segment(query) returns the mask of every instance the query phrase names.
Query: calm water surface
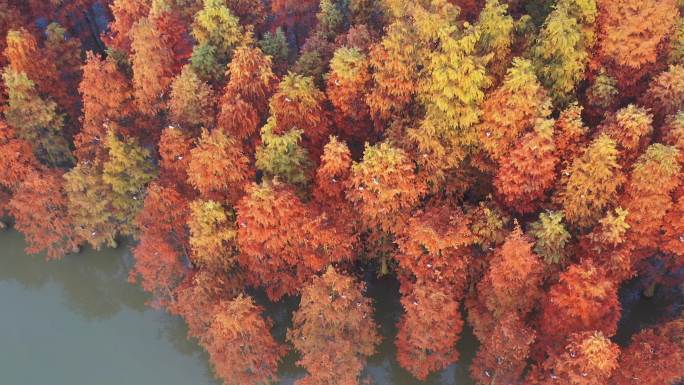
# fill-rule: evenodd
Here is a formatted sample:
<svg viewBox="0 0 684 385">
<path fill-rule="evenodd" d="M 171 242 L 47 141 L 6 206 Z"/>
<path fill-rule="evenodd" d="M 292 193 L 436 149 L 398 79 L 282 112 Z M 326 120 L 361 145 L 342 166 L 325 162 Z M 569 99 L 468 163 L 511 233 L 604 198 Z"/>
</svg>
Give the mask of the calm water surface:
<svg viewBox="0 0 684 385">
<path fill-rule="evenodd" d="M 186 328 L 181 320 L 166 313 L 148 308 L 144 305 L 149 298 L 140 288 L 126 282 L 131 259 L 128 246 L 122 244 L 118 249 L 99 251 L 85 250 L 77 255 L 66 256 L 63 260 L 46 262 L 42 256 L 25 255 L 23 237 L 14 231 L 0 232 L 0 383 L 4 385 L 221 385 L 213 376 L 205 354 L 197 344 L 186 338 Z M 384 338 L 377 354 L 371 358 L 362 379 L 370 377 L 376 385 L 472 385 L 467 375 L 467 368 L 476 349 L 475 339 L 466 330 L 461 341 L 462 361 L 420 383 L 396 364 L 393 342 L 396 322 L 401 314 L 396 282 L 388 279 L 375 281 L 369 285 L 368 295 L 376 301 L 376 318 Z M 291 311 L 297 307 L 297 299 L 291 298 L 276 304 L 270 304 L 257 295 L 276 325 L 273 333 L 282 340 L 289 325 Z M 292 384 L 304 372 L 294 364 L 297 358 L 292 352 L 281 365 L 281 385 Z"/>
</svg>

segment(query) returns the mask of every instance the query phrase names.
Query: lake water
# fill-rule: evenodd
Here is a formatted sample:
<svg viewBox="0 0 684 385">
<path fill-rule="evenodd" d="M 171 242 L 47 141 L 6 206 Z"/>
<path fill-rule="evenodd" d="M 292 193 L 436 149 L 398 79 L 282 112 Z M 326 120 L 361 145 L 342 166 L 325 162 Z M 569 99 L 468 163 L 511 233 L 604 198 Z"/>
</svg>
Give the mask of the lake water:
<svg viewBox="0 0 684 385">
<path fill-rule="evenodd" d="M 45 261 L 42 256 L 25 255 L 23 237 L 15 231 L 0 232 L 0 383 L 4 385 L 221 385 L 213 376 L 206 355 L 196 343 L 186 338 L 186 328 L 181 320 L 164 312 L 149 308 L 145 304 L 149 297 L 138 287 L 127 283 L 128 267 L 131 261 L 129 248 L 124 244 L 114 250 L 93 251 L 88 249 L 58 261 Z M 384 339 L 376 355 L 371 358 L 362 378 L 370 377 L 376 385 L 472 385 L 466 372 L 478 344 L 468 330 L 464 332 L 460 343 L 462 360 L 423 382 L 415 380 L 396 363 L 394 345 L 395 325 L 401 314 L 397 283 L 389 278 L 370 282 L 367 294 L 376 301 L 376 319 Z M 271 305 L 260 296 L 256 296 L 276 324 L 273 333 L 282 341 L 293 310 L 297 307 L 297 299 L 288 299 Z M 281 385 L 292 384 L 305 372 L 294 364 L 297 358 L 293 352 L 280 364 Z"/>
</svg>

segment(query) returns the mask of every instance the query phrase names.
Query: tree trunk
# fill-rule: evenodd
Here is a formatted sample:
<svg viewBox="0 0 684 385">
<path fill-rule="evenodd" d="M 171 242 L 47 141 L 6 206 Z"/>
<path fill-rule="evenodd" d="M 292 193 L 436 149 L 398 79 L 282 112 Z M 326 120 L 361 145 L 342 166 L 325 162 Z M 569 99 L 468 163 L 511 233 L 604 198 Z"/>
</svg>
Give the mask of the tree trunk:
<svg viewBox="0 0 684 385">
<path fill-rule="evenodd" d="M 652 284 L 643 291 L 643 295 L 647 298 L 652 298 L 655 294 L 656 287 L 656 283 L 654 281 Z"/>
</svg>

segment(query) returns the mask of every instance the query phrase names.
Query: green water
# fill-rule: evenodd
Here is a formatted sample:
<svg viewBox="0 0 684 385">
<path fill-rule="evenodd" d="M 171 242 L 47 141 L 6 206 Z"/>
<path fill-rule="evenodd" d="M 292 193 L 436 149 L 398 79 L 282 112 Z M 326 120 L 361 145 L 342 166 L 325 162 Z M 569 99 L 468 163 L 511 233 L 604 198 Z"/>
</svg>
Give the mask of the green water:
<svg viewBox="0 0 684 385">
<path fill-rule="evenodd" d="M 114 250 L 95 251 L 87 250 L 59 261 L 45 261 L 42 256 L 25 255 L 23 238 L 15 231 L 0 232 L 0 385 L 219 385 L 220 381 L 214 379 L 206 356 L 196 343 L 186 338 L 186 328 L 181 320 L 162 311 L 153 310 L 144 304 L 149 298 L 139 287 L 127 283 L 127 272 L 131 262 L 130 251 L 125 244 Z M 472 385 L 467 375 L 467 368 L 476 348 L 476 342 L 467 331 L 461 341 L 462 361 L 422 382 L 415 380 L 396 363 L 393 342 L 396 322 L 401 314 L 395 282 L 388 279 L 371 281 L 367 294 L 376 301 L 376 320 L 385 338 L 376 355 L 371 358 L 362 378 L 371 377 L 376 385 Z M 276 304 L 263 303 L 270 317 L 275 321 L 274 335 L 281 340 L 290 321 L 291 311 L 298 305 L 295 298 Z M 293 352 L 280 364 L 281 384 L 292 384 L 304 372 L 294 364 L 296 357 Z"/>
</svg>

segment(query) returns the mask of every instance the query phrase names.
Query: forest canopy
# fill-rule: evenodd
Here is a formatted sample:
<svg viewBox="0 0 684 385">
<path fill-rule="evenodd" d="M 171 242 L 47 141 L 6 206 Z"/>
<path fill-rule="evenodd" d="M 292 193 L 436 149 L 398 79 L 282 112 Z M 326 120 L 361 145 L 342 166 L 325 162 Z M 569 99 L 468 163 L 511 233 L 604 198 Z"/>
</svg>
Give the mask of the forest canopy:
<svg viewBox="0 0 684 385">
<path fill-rule="evenodd" d="M 402 312 L 394 339 L 397 363 L 419 381 L 459 361 L 458 343 L 465 328 L 472 330 L 480 345 L 468 371 L 477 385 L 675 385 L 684 378 L 684 138 L 684 1 L 671 0 L 0 0 L 0 219 L 25 235 L 27 250 L 56 260 L 85 247 L 116 247 L 125 238 L 133 239 L 131 280 L 153 295 L 150 304 L 184 318 L 190 335 L 207 351 L 216 376 L 227 385 L 265 385 L 278 380 L 278 365 L 289 350 L 297 353 L 297 364 L 307 371 L 297 385 L 359 385 L 364 367 L 383 339 L 376 322 L 378 305 L 367 294 L 368 283 L 378 279 L 398 280 Z M 676 296 L 655 322 L 636 329 L 624 342 L 616 337 L 624 309 L 618 293 L 628 284 L 646 298 L 663 289 Z M 299 303 L 285 336 L 276 336 L 257 293 L 275 302 L 292 297 Z"/>
</svg>

